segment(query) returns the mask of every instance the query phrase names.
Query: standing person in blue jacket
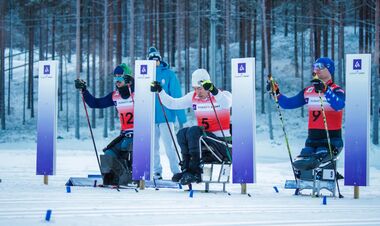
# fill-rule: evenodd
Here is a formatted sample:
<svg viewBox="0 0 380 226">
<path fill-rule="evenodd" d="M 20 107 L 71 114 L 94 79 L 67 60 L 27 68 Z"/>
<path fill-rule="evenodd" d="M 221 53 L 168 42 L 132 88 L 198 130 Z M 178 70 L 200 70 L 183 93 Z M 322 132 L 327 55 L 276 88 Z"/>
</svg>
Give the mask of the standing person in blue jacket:
<svg viewBox="0 0 380 226">
<path fill-rule="evenodd" d="M 166 122 L 158 99 L 156 95 L 155 114 L 155 139 L 154 162 L 154 179 L 162 179 L 162 167 L 160 161 L 160 149 L 159 142 L 161 138 L 165 148 L 166 154 L 169 160 L 170 168 L 173 175 L 181 172 L 179 168 L 179 160 L 175 151 L 170 133 L 167 127 Z M 157 64 L 156 69 L 156 81 L 159 81 L 166 93 L 172 97 L 177 98 L 182 96 L 180 84 L 176 75 L 169 67 L 167 63 L 163 61 L 161 56 L 158 50 L 154 47 L 150 47 L 149 52 L 147 58 L 150 60 L 156 60 Z M 174 134 L 174 124 L 177 117 L 180 125 L 184 124 L 186 120 L 185 110 L 172 110 L 165 107 L 165 111 L 169 122 L 169 125 Z M 177 147 L 179 147 L 177 141 L 176 137 L 174 137 Z"/>
<path fill-rule="evenodd" d="M 105 96 L 100 98 L 94 97 L 87 89 L 85 80 L 75 79 L 75 87 L 82 91 L 83 96 L 86 103 L 90 108 L 106 108 L 115 106 L 118 112 L 120 123 L 120 135 L 108 144 L 103 150 L 105 154 L 100 156 L 101 170 L 104 185 L 127 185 L 132 179 L 132 154 L 133 136 L 134 100 L 134 80 L 132 76 L 132 70 L 125 64 L 121 64 L 114 69 L 114 75 L 115 89 Z"/>
<path fill-rule="evenodd" d="M 285 109 L 293 109 L 307 105 L 309 118 L 308 121 L 308 136 L 305 145 L 300 154 L 294 162 L 294 168 L 301 170 L 310 170 L 319 166 L 321 162 L 324 162 L 330 158 L 327 136 L 319 96 L 321 95 L 323 102 L 329 136 L 334 155 L 338 155 L 343 146 L 342 133 L 342 123 L 343 109 L 345 105 L 345 93 L 343 89 L 332 81 L 335 69 L 334 62 L 329 58 L 323 57 L 316 60 L 313 67 L 315 77 L 311 81 L 311 85 L 303 89 L 295 96 L 291 97 L 287 97 L 280 92 L 277 82 L 272 87 L 272 91 L 278 98 L 279 105 Z M 271 89 L 270 85 L 267 89 Z"/>
</svg>

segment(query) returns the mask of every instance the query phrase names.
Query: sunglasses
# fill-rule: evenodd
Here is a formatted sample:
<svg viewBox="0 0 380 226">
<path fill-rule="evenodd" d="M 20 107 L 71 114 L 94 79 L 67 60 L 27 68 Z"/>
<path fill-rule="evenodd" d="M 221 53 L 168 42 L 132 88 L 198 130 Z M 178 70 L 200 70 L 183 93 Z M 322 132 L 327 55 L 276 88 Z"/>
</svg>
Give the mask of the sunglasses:
<svg viewBox="0 0 380 226">
<path fill-rule="evenodd" d="M 120 83 L 124 81 L 124 77 L 120 76 L 115 76 L 113 80 L 115 84 L 116 83 L 119 82 Z"/>
<path fill-rule="evenodd" d="M 321 63 L 317 63 L 313 64 L 313 66 L 314 70 L 322 70 L 326 69 L 325 65 Z"/>
</svg>

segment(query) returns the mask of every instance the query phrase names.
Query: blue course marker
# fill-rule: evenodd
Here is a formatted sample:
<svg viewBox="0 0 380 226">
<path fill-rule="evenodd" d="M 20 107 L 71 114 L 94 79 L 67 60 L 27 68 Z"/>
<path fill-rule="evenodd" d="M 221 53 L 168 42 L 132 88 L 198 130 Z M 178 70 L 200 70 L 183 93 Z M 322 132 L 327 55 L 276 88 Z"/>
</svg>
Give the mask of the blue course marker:
<svg viewBox="0 0 380 226">
<path fill-rule="evenodd" d="M 45 220 L 46 221 L 50 221 L 52 210 L 48 209 L 46 213 Z"/>
<path fill-rule="evenodd" d="M 323 196 L 323 205 L 327 205 L 327 197 L 325 196 Z"/>
<path fill-rule="evenodd" d="M 71 187 L 70 186 L 66 186 L 66 191 L 67 193 L 71 193 Z"/>
<path fill-rule="evenodd" d="M 194 190 L 190 190 L 189 195 L 190 198 L 193 198 Z"/>
<path fill-rule="evenodd" d="M 279 191 L 277 187 L 275 186 L 273 186 L 273 190 L 274 189 L 276 193 L 279 193 Z"/>
<path fill-rule="evenodd" d="M 178 182 L 179 189 L 182 189 L 182 185 L 179 183 Z"/>
</svg>

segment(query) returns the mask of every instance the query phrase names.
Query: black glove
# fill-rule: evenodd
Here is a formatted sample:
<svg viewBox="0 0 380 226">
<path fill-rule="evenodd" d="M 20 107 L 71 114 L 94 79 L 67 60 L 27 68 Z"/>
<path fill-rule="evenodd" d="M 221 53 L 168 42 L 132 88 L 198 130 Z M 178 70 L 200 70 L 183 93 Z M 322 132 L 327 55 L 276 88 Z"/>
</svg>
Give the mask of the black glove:
<svg viewBox="0 0 380 226">
<path fill-rule="evenodd" d="M 201 83 L 204 89 L 211 92 L 214 96 L 218 94 L 218 90 L 213 84 L 210 80 L 204 80 L 206 81 L 202 81 L 202 83 Z"/>
<path fill-rule="evenodd" d="M 162 87 L 160 83 L 161 82 L 155 81 L 151 83 L 151 92 L 158 92 L 158 93 L 162 91 Z"/>
<path fill-rule="evenodd" d="M 86 89 L 86 82 L 83 80 L 78 78 L 78 79 L 75 80 L 75 88 L 77 89 L 81 89 L 79 90 L 85 91 Z"/>
<path fill-rule="evenodd" d="M 277 95 L 281 94 L 280 93 L 278 83 L 277 83 L 273 81 L 273 85 L 272 87 L 272 82 L 271 80 L 267 80 L 266 90 L 269 92 L 272 92 L 276 94 Z"/>
<path fill-rule="evenodd" d="M 321 80 L 317 78 L 316 78 L 312 80 L 311 81 L 312 85 L 313 85 L 315 90 L 317 93 L 320 92 L 324 93 L 327 89 L 327 85 Z"/>
</svg>

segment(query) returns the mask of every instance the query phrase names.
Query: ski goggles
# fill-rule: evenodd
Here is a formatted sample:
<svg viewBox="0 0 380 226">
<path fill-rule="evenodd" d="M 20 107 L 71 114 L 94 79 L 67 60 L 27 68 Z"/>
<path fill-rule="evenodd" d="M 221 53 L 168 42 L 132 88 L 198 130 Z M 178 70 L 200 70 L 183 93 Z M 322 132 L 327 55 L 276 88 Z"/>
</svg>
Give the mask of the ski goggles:
<svg viewBox="0 0 380 226">
<path fill-rule="evenodd" d="M 122 76 L 115 76 L 113 79 L 114 83 L 120 82 L 118 83 L 120 83 L 124 81 L 124 77 Z"/>
<path fill-rule="evenodd" d="M 314 70 L 322 70 L 326 69 L 325 65 L 321 63 L 314 63 L 313 66 Z"/>
</svg>

